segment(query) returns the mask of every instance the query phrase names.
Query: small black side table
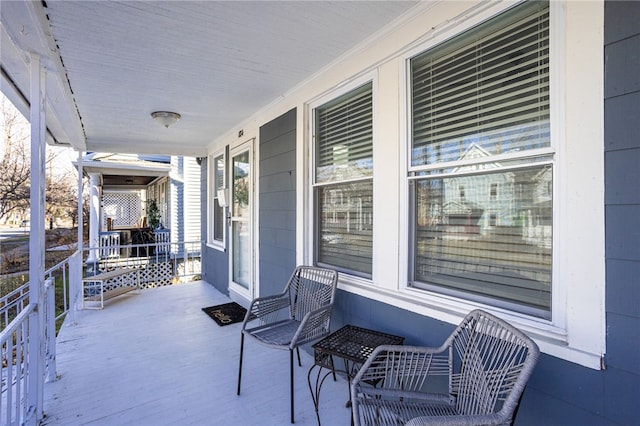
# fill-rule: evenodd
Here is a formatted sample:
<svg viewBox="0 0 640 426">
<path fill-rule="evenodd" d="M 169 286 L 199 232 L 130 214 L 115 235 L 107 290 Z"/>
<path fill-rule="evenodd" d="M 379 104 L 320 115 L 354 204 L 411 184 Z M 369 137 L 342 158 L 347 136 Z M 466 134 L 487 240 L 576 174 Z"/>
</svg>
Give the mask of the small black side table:
<svg viewBox="0 0 640 426">
<path fill-rule="evenodd" d="M 346 325 L 313 345 L 314 353 L 314 364 L 310 369 L 308 375 L 308 382 L 313 401 L 319 426 L 320 425 L 319 408 L 319 398 L 322 385 L 329 374 L 333 374 L 335 381 L 335 373 L 339 371 L 346 373 L 349 386 L 352 379 L 357 373 L 362 364 L 366 361 L 376 347 L 383 345 L 401 345 L 404 341 L 404 337 L 393 335 L 351 325 Z M 333 356 L 343 359 L 344 369 L 335 368 Z M 312 373 L 315 367 L 319 367 L 315 379 L 315 386 L 312 385 Z M 349 399 L 346 406 L 351 407 L 350 388 L 349 393 Z M 322 368 L 330 370 L 322 376 Z"/>
</svg>

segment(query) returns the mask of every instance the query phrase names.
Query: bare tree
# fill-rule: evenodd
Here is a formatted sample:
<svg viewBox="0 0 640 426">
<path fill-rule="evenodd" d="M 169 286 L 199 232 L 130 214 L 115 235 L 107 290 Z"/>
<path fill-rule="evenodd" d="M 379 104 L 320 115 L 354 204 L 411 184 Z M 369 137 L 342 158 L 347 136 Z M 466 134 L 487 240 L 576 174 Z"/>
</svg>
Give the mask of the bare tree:
<svg viewBox="0 0 640 426">
<path fill-rule="evenodd" d="M 65 172 L 64 173 L 48 174 L 47 178 L 46 193 L 46 216 L 48 220 L 48 226 L 51 230 L 58 219 L 71 218 L 75 226 L 75 218 L 72 212 L 74 212 L 77 218 L 77 181 L 72 172 Z"/>
<path fill-rule="evenodd" d="M 24 216 L 29 208 L 30 202 L 30 139 L 28 122 L 6 98 L 0 97 L 0 115 L 3 143 L 0 147 L 0 219 L 6 219 L 11 213 L 22 211 Z M 50 230 L 59 219 L 71 218 L 75 226 L 75 221 L 69 211 L 77 209 L 77 191 L 76 176 L 72 171 L 61 168 L 56 160 L 60 152 L 47 146 L 46 165 L 46 203 L 45 212 Z"/>
<path fill-rule="evenodd" d="M 2 126 L 3 150 L 0 161 L 0 219 L 4 218 L 14 211 L 22 209 L 28 209 L 29 201 L 30 159 L 28 148 L 29 136 L 27 122 L 13 106 L 3 97 L 0 103 L 0 118 Z"/>
</svg>

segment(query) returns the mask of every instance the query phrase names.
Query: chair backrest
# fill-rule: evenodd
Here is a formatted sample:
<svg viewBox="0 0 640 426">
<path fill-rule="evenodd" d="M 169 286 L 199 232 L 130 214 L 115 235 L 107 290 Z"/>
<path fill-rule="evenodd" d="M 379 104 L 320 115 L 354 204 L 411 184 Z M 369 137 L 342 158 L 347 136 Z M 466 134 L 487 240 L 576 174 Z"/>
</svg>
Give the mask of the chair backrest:
<svg viewBox="0 0 640 426">
<path fill-rule="evenodd" d="M 456 329 L 450 338 L 452 340 L 453 360 L 452 392 L 456 397 L 456 407 L 459 413 L 464 415 L 489 414 L 501 412 L 510 419 L 518 405 L 520 397 L 539 356 L 539 349 L 536 343 L 519 330 L 502 320 L 484 311 L 476 310 L 468 315 Z"/>
<path fill-rule="evenodd" d="M 287 285 L 287 289 L 290 299 L 290 313 L 291 317 L 297 320 L 302 320 L 307 313 L 328 305 L 333 304 L 337 285 L 338 276 L 336 270 L 307 266 L 299 266 L 293 273 Z"/>
</svg>

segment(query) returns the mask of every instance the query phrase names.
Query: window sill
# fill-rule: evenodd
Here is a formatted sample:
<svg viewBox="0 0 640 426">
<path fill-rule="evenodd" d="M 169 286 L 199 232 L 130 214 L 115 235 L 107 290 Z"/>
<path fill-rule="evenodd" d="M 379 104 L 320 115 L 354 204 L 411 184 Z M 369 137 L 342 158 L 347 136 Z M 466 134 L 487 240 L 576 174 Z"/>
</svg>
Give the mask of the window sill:
<svg viewBox="0 0 640 426">
<path fill-rule="evenodd" d="M 408 288 L 400 291 L 374 286 L 370 280 L 341 276 L 339 289 L 375 300 L 418 314 L 457 325 L 468 312 L 474 309 L 482 309 L 501 317 L 533 338 L 540 347 L 541 352 L 562 359 L 593 369 L 602 369 L 602 355 L 593 351 L 586 350 L 571 344 L 571 336 L 567 330 L 548 321 L 481 304 L 446 296 Z M 595 342 L 585 342 L 586 345 Z"/>
<path fill-rule="evenodd" d="M 207 242 L 206 245 L 207 248 L 213 249 L 218 251 L 225 252 L 226 250 L 223 243 L 215 243 Z"/>
</svg>

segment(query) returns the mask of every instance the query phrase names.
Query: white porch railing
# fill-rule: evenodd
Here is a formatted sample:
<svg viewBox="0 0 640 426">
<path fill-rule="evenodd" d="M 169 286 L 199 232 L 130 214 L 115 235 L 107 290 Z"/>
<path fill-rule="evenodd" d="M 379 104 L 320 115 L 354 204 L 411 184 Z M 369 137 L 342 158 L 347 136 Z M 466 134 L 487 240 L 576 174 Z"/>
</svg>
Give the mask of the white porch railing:
<svg viewBox="0 0 640 426">
<path fill-rule="evenodd" d="M 56 323 L 68 315 L 71 321 L 75 310 L 80 308 L 82 270 L 81 263 L 86 250 L 76 252 L 66 260 L 45 271 L 45 285 L 42 300 L 30 300 L 29 282 L 0 298 L 0 358 L 1 363 L 0 386 L 0 426 L 11 425 L 36 425 L 42 412 L 42 390 L 45 382 L 56 380 L 56 354 L 55 349 Z M 131 257 L 115 259 L 101 259 L 96 266 L 107 269 L 117 267 L 134 267 L 147 272 L 146 280 L 140 287 L 153 287 L 195 278 L 200 272 L 201 241 L 170 243 L 163 241 L 157 243 L 125 246 L 131 250 Z M 163 271 L 168 269 L 172 275 L 168 281 L 164 279 Z M 120 245 L 114 248 L 120 251 Z"/>
<path fill-rule="evenodd" d="M 10 323 L 0 334 L 0 344 L 2 355 L 2 398 L 0 402 L 0 425 L 21 425 L 27 423 L 27 419 L 36 408 L 31 405 L 33 401 L 28 401 L 28 395 L 31 391 L 31 381 L 27 379 L 29 374 L 33 374 L 33 367 L 36 362 L 28 344 L 30 337 L 30 331 L 33 322 L 37 320 L 37 314 L 35 305 L 27 305 Z"/>
<path fill-rule="evenodd" d="M 2 364 L 1 377 L 0 425 L 14 425 L 37 424 L 36 413 L 40 412 L 42 403 L 41 390 L 44 382 L 54 380 L 56 376 L 55 368 L 55 278 L 50 277 L 45 282 L 44 304 L 32 303 L 23 304 L 22 308 L 4 329 L 0 333 L 0 348 Z M 38 309 L 42 309 L 42 315 L 39 315 Z M 16 308 L 20 305 L 14 304 L 12 308 Z"/>
<path fill-rule="evenodd" d="M 0 392 L 0 425 L 13 425 L 36 424 L 38 420 L 35 415 L 41 408 L 40 390 L 45 382 L 55 380 L 56 376 L 55 349 L 56 323 L 69 313 L 77 290 L 70 290 L 71 284 L 78 281 L 75 277 L 79 268 L 80 252 L 76 252 L 66 260 L 45 271 L 46 278 L 42 304 L 38 305 L 38 300 L 29 300 L 29 282 L 0 298 L 0 321 L 2 328 L 0 336 L 1 377 Z M 56 292 L 62 295 L 56 307 Z M 41 306 L 42 314 L 38 315 L 38 306 Z"/>
</svg>

